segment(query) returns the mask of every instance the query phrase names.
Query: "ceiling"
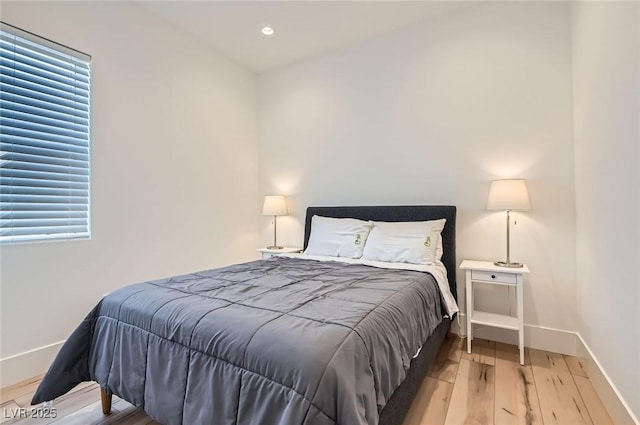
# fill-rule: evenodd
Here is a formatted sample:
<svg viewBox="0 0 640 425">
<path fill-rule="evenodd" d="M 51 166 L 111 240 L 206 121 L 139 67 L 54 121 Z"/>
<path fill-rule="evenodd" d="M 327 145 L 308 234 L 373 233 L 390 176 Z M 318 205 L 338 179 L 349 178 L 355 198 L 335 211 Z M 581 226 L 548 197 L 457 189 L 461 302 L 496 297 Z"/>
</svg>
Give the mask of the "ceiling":
<svg viewBox="0 0 640 425">
<path fill-rule="evenodd" d="M 138 4 L 156 14 L 254 71 L 261 72 L 335 49 L 355 44 L 364 40 L 424 21 L 462 7 L 468 3 L 455 1 L 213 1 L 175 1 L 139 1 Z M 273 36 L 263 36 L 261 28 L 268 25 L 276 31 Z"/>
</svg>

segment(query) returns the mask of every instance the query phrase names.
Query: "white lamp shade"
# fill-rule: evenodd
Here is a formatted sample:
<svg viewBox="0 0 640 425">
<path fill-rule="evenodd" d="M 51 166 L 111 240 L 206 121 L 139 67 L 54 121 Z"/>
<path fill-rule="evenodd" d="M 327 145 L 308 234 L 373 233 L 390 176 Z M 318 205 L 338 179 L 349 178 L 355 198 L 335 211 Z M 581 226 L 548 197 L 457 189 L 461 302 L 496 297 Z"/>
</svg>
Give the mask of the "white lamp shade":
<svg viewBox="0 0 640 425">
<path fill-rule="evenodd" d="M 526 211 L 532 209 L 527 188 L 526 181 L 522 179 L 506 179 L 502 180 L 495 180 L 491 182 L 489 193 L 486 206 L 486 210 L 493 210 Z"/>
<path fill-rule="evenodd" d="M 262 215 L 279 216 L 288 215 L 285 197 L 281 195 L 269 195 L 265 196 Z"/>
</svg>

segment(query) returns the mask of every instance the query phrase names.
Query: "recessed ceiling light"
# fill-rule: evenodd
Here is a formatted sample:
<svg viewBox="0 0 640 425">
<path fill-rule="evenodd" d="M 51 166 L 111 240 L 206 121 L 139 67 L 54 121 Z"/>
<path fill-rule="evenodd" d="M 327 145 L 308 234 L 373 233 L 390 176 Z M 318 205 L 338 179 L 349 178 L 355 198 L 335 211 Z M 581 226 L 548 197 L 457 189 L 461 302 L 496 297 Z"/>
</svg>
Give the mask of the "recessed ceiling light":
<svg viewBox="0 0 640 425">
<path fill-rule="evenodd" d="M 274 32 L 273 28 L 269 27 L 270 26 L 266 26 L 262 28 L 261 32 L 265 35 L 269 36 L 274 34 Z"/>
</svg>

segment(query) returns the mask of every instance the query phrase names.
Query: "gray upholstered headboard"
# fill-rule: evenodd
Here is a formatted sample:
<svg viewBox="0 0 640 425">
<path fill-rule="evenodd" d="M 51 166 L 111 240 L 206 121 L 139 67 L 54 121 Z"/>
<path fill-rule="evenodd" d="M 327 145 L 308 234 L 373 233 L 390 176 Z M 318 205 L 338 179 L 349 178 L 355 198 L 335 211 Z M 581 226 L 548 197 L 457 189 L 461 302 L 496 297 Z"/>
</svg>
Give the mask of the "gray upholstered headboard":
<svg viewBox="0 0 640 425">
<path fill-rule="evenodd" d="M 311 230 L 311 218 L 315 215 L 338 218 L 353 218 L 365 220 L 397 222 L 402 221 L 424 221 L 444 218 L 447 220 L 442 233 L 443 245 L 443 254 L 442 261 L 446 268 L 452 294 L 457 298 L 456 269 L 456 206 L 342 206 L 340 207 L 308 207 L 306 212 L 304 244 L 306 250 Z"/>
</svg>

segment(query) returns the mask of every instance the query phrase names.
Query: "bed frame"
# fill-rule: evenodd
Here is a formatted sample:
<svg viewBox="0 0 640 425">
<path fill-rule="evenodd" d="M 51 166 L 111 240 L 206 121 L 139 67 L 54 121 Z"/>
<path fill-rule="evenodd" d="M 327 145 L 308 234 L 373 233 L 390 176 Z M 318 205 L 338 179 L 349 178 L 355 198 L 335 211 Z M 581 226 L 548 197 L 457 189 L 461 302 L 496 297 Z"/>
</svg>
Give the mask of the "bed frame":
<svg viewBox="0 0 640 425">
<path fill-rule="evenodd" d="M 456 206 L 349 206 L 347 207 L 308 207 L 306 214 L 304 245 L 305 249 L 308 243 L 313 215 L 338 218 L 354 218 L 367 220 L 396 222 L 401 221 L 424 221 L 444 218 L 447 220 L 442 233 L 443 245 L 443 256 L 442 261 L 445 265 L 452 294 L 457 298 L 456 283 L 455 229 L 456 219 Z M 410 368 L 405 379 L 390 398 L 386 405 L 381 411 L 379 425 L 401 425 L 421 385 L 423 380 L 439 349 L 450 327 L 450 321 L 445 319 L 438 326 L 424 344 L 418 357 L 412 360 Z M 112 394 L 101 388 L 101 401 L 103 414 L 107 415 L 111 412 L 112 400 Z"/>
<path fill-rule="evenodd" d="M 442 232 L 443 248 L 443 254 L 442 261 L 447 270 L 447 274 L 452 294 L 457 298 L 456 269 L 456 206 L 344 206 L 342 207 L 308 207 L 306 214 L 304 242 L 304 248 L 307 247 L 311 229 L 311 219 L 315 215 L 338 218 L 353 218 L 367 220 L 396 222 L 403 221 L 424 221 L 445 218 L 447 221 Z M 450 327 L 450 320 L 444 319 L 424 344 L 418 357 L 412 360 L 410 368 L 404 381 L 396 390 L 380 413 L 379 425 L 401 425 Z"/>
</svg>

